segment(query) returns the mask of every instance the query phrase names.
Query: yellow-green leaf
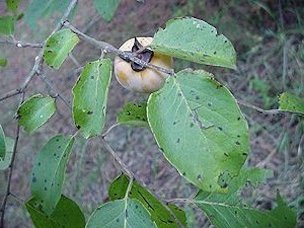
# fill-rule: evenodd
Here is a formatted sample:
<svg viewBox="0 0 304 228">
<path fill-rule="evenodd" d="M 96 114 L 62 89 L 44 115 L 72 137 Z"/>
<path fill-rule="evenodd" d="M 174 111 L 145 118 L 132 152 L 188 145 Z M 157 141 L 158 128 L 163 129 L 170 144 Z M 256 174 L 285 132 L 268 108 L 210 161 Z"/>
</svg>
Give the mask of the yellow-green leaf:
<svg viewBox="0 0 304 228">
<path fill-rule="evenodd" d="M 25 131 L 29 133 L 32 133 L 40 127 L 45 123 L 52 117 L 56 110 L 55 98 L 49 96 L 45 96 L 40 94 L 36 94 L 26 100 L 19 108 L 17 112 L 19 121 L 18 121 L 21 126 L 23 126 Z"/>
<path fill-rule="evenodd" d="M 285 92 L 281 94 L 279 100 L 279 105 L 280 103 L 279 109 L 283 111 L 292 112 L 297 113 L 304 114 L 304 98 L 301 98 L 295 95 L 288 92 Z"/>
<path fill-rule="evenodd" d="M 6 35 L 12 35 L 14 33 L 15 27 L 15 20 L 16 20 L 14 16 L 0 16 L 0 36 L 1 34 Z"/>
<path fill-rule="evenodd" d="M 5 156 L 3 160 L 0 159 L 0 170 L 4 170 L 8 168 L 9 168 L 9 167 L 11 163 L 13 153 L 14 143 L 15 142 L 12 138 L 8 137 L 6 137 L 5 140 L 6 147 Z"/>
<path fill-rule="evenodd" d="M 22 0 L 6 0 L 7 8 L 14 13 L 17 13 L 18 12 L 18 8 L 20 3 Z"/>
<path fill-rule="evenodd" d="M 68 29 L 63 29 L 59 31 L 50 36 L 45 44 L 43 57 L 48 66 L 52 68 L 59 69 L 62 64 L 67 57 L 68 55 L 79 41 L 79 39 L 77 35 L 70 30 Z"/>
<path fill-rule="evenodd" d="M 105 124 L 106 111 L 108 94 L 109 85 L 111 80 L 112 72 L 112 64 L 110 59 L 104 59 L 93 62 L 87 64 L 81 74 L 77 82 L 73 88 L 73 118 L 76 125 L 85 138 L 87 138 L 95 136 L 100 135 Z"/>
<path fill-rule="evenodd" d="M 122 124 L 131 125 L 142 127 L 144 127 L 148 126 L 146 110 L 147 103 L 134 104 L 136 103 L 128 103 L 124 105 L 122 109 L 118 114 L 117 118 L 117 122 Z"/>
</svg>

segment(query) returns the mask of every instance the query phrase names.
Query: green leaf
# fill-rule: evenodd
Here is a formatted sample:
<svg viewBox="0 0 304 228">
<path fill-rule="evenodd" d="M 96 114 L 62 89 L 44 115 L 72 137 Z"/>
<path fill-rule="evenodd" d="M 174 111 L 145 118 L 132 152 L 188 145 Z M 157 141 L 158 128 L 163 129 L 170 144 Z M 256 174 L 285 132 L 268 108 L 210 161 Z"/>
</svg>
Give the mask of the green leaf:
<svg viewBox="0 0 304 228">
<path fill-rule="evenodd" d="M 122 124 L 131 125 L 142 127 L 146 127 L 148 126 L 146 110 L 146 106 L 147 106 L 146 102 L 145 102 L 138 104 L 132 103 L 128 103 L 124 105 L 122 109 L 118 114 L 117 118 L 117 122 Z"/>
<path fill-rule="evenodd" d="M 107 22 L 111 21 L 119 5 L 120 1 L 121 0 L 93 0 L 93 3 L 95 7 L 104 20 L 109 21 Z"/>
<path fill-rule="evenodd" d="M 0 162 L 1 162 L 5 159 L 6 151 L 6 144 L 5 135 L 2 127 L 0 124 Z"/>
<path fill-rule="evenodd" d="M 279 196 L 279 207 L 270 212 L 259 211 L 253 208 L 247 207 L 241 200 L 238 195 L 242 187 L 248 182 L 254 186 L 256 186 L 260 183 L 265 181 L 267 178 L 272 177 L 272 172 L 269 170 L 243 167 L 240 172 L 239 176 L 238 176 L 232 180 L 228 192 L 224 194 L 213 192 L 208 192 L 200 191 L 193 201 L 196 204 L 205 212 L 213 224 L 219 227 L 295 227 L 290 225 L 295 221 L 295 215 L 283 202 Z M 280 220 L 286 212 L 287 217 L 286 222 Z M 283 212 L 279 217 L 278 211 Z"/>
<path fill-rule="evenodd" d="M 97 208 L 90 217 L 86 226 L 86 228 L 97 228 L 101 227 L 114 228 L 120 227 L 137 228 L 141 228 L 156 227 L 155 223 L 152 221 L 148 212 L 139 201 L 133 199 L 129 199 L 125 199 L 112 201 L 104 204 Z"/>
<path fill-rule="evenodd" d="M 1 34 L 6 35 L 12 35 L 14 33 L 15 25 L 15 17 L 13 16 L 0 16 L 0 36 Z"/>
<path fill-rule="evenodd" d="M 56 110 L 55 98 L 53 98 L 49 96 L 45 96 L 40 94 L 36 94 L 26 100 L 19 108 L 17 112 L 19 120 L 19 124 L 24 127 L 24 130 L 29 133 L 32 133 L 40 127 L 45 123 L 52 117 Z"/>
<path fill-rule="evenodd" d="M 13 153 L 14 143 L 15 141 L 11 138 L 10 137 L 6 137 L 5 141 L 6 145 L 6 150 L 4 160 L 1 160 L 0 158 L 0 170 L 5 170 L 5 169 L 9 168 L 9 167 L 11 163 Z"/>
<path fill-rule="evenodd" d="M 70 0 L 32 0 L 27 9 L 26 10 L 24 18 L 25 22 L 33 29 L 36 27 L 37 21 L 38 21 L 51 15 L 55 12 L 58 11 L 62 12 L 67 8 L 69 3 L 70 3 Z"/>
<path fill-rule="evenodd" d="M 36 160 L 33 167 L 32 174 L 32 180 L 31 189 L 32 195 L 39 203 L 39 208 L 43 211 L 48 215 L 52 214 L 57 204 L 60 199 L 62 187 L 64 182 L 64 178 L 66 167 L 71 151 L 72 146 L 74 142 L 74 138 L 70 136 L 65 136 L 59 135 L 50 139 L 46 145 L 42 148 L 41 152 L 37 155 Z"/>
<path fill-rule="evenodd" d="M 288 92 L 285 92 L 281 94 L 279 100 L 279 109 L 283 111 L 292 112 L 297 113 L 304 114 L 304 98 L 301 98 Z"/>
<path fill-rule="evenodd" d="M 200 191 L 198 194 L 197 198 L 207 198 L 212 201 L 220 203 L 221 202 L 233 202 L 231 203 L 240 202 L 238 195 L 239 190 L 247 183 L 249 183 L 253 186 L 255 187 L 266 180 L 268 178 L 272 177 L 273 175 L 272 171 L 270 170 L 255 168 L 248 168 L 245 166 L 243 166 L 238 176 L 232 179 L 228 190 L 225 194 L 214 192 Z"/>
<path fill-rule="evenodd" d="M 0 67 L 6 67 L 7 65 L 7 59 L 4 58 L 0 58 Z"/>
<path fill-rule="evenodd" d="M 226 191 L 230 180 L 234 177 L 238 175 L 239 171 L 247 157 L 249 150 L 249 136 L 247 123 L 240 110 L 235 99 L 228 89 L 215 80 L 211 74 L 204 71 L 185 70 L 178 73 L 176 76 L 168 78 L 163 88 L 158 91 L 151 94 L 148 101 L 147 113 L 148 117 L 148 121 L 156 140 L 164 155 L 177 170 L 188 180 L 200 188 L 207 191 Z"/>
<path fill-rule="evenodd" d="M 18 8 L 20 3 L 22 0 L 6 0 L 7 8 L 14 13 L 17 13 L 18 12 Z"/>
<path fill-rule="evenodd" d="M 295 227 L 296 223 L 296 216 L 295 212 L 291 209 L 283 202 L 282 198 L 278 194 L 277 200 L 278 206 L 273 210 L 269 212 L 265 211 L 260 211 L 256 209 L 244 206 L 237 200 L 233 200 L 227 196 L 220 197 L 220 201 L 214 195 L 213 197 L 202 195 L 204 196 L 198 195 L 194 201 L 198 207 L 202 209 L 206 213 L 212 224 L 218 227 L 228 228 L 233 227 L 275 227 L 280 228 L 291 227 Z"/>
<path fill-rule="evenodd" d="M 79 41 L 79 39 L 77 35 L 70 30 L 68 29 L 63 29 L 51 35 L 48 39 L 44 48 L 44 53 L 43 55 L 44 59 L 48 66 L 52 68 L 59 69 L 63 62 L 64 62 L 68 55 Z"/>
<path fill-rule="evenodd" d="M 177 206 L 173 204 L 169 203 L 167 205 L 170 209 L 170 210 L 174 215 L 176 219 L 177 219 L 179 223 L 185 227 L 187 226 L 187 219 L 185 211 L 180 208 Z"/>
<path fill-rule="evenodd" d="M 135 199 L 141 202 L 142 204 L 149 212 L 153 221 L 156 223 L 157 227 L 179 227 L 179 223 L 183 224 L 184 220 L 183 221 L 183 216 L 185 216 L 184 212 L 175 206 L 173 209 L 176 214 L 171 212 L 168 207 L 164 206 L 161 202 L 146 189 L 140 185 L 135 181 L 133 181 L 131 189 L 128 196 L 132 199 Z M 109 196 L 111 200 L 115 200 L 124 198 L 129 184 L 129 179 L 125 175 L 121 175 L 110 185 L 109 192 Z M 176 220 L 175 215 L 177 214 L 181 220 Z"/>
<path fill-rule="evenodd" d="M 29 201 L 27 201 L 25 205 L 27 209 L 36 228 L 55 228 L 59 227 L 72 228 L 83 228 L 85 225 L 85 218 L 81 210 L 77 204 L 72 200 L 61 194 L 61 197 L 53 213 L 49 216 L 39 209 L 39 201 L 32 197 Z"/>
<path fill-rule="evenodd" d="M 165 29 L 160 29 L 155 35 L 151 47 L 157 52 L 194 62 L 202 64 L 225 67 L 235 69 L 236 67 L 236 53 L 232 44 L 224 35 L 220 35 L 214 27 L 204 21 L 190 17 L 186 17 L 182 18 L 176 18 L 168 21 Z"/>
<path fill-rule="evenodd" d="M 86 139 L 93 136 L 100 135 L 105 124 L 106 111 L 108 92 L 112 74 L 112 64 L 110 59 L 104 59 L 89 63 L 85 67 L 73 89 L 73 115 L 74 121 L 77 127 L 81 132 Z"/>
</svg>

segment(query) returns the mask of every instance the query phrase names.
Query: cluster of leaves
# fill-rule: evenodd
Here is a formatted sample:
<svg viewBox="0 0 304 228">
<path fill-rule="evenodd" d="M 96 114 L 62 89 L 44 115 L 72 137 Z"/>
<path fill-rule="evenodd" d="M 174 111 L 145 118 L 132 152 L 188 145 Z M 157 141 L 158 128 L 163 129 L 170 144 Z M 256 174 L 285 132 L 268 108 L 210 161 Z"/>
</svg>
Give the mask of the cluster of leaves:
<svg viewBox="0 0 304 228">
<path fill-rule="evenodd" d="M 295 227 L 295 215 L 278 194 L 278 207 L 269 212 L 260 211 L 244 205 L 238 195 L 239 191 L 246 182 L 257 184 L 270 175 L 268 171 L 245 167 L 244 163 L 250 151 L 249 144 L 249 136 L 247 123 L 230 91 L 216 80 L 212 74 L 201 70 L 185 69 L 168 78 L 163 88 L 151 94 L 147 102 L 140 104 L 127 104 L 118 116 L 117 123 L 150 128 L 161 151 L 168 161 L 177 169 L 179 173 L 196 187 L 199 191 L 195 199 L 189 199 L 185 202 L 196 204 L 208 217 L 212 223 L 220 227 Z M 31 216 L 33 223 L 38 227 L 66 226 L 71 227 L 92 227 L 173 227 L 186 226 L 186 216 L 182 209 L 172 204 L 165 204 L 159 200 L 143 186 L 132 178 L 122 175 L 113 181 L 109 189 L 110 201 L 102 205 L 94 211 L 86 223 L 80 208 L 73 201 L 62 194 L 66 167 L 75 140 L 75 136 L 56 135 L 47 142 L 36 158 L 31 176 L 31 197 L 26 203 L 26 207 Z M 155 34 L 151 48 L 156 52 L 198 63 L 235 69 L 236 54 L 232 44 L 225 36 L 218 34 L 214 27 L 199 19 L 188 17 L 169 20 L 165 29 L 161 29 Z M 107 111 L 107 96 L 112 74 L 112 60 L 103 58 L 87 63 L 72 90 L 73 96 L 73 120 L 81 135 L 87 139 L 102 135 Z M 47 95 L 35 94 L 26 100 L 18 109 L 18 121 L 26 132 L 33 133 L 46 123 L 56 111 L 56 99 Z M 51 68 L 59 69 L 68 55 L 79 42 L 78 36 L 69 29 L 62 29 L 49 37 L 45 44 L 43 57 L 46 64 Z M 280 110 L 304 114 L 304 104 L 303 100 L 289 93 L 285 93 L 280 96 Z M 0 169 L 7 168 L 11 158 L 11 144 L 0 126 Z M 100 7 L 110 20 L 119 1 L 112 1 L 111 9 Z M 0 31 L 6 30 L 0 21 Z M 97 6 L 102 1 L 94 1 Z M 62 5 L 66 1 L 60 1 Z"/>
</svg>

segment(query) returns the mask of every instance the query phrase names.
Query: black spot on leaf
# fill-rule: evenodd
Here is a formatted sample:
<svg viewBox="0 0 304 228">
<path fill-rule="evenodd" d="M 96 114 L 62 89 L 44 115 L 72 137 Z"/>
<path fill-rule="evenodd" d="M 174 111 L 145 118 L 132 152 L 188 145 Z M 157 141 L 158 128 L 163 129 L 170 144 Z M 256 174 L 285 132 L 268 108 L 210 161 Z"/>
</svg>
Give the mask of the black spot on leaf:
<svg viewBox="0 0 304 228">
<path fill-rule="evenodd" d="M 221 188 L 225 188 L 229 186 L 228 185 L 226 182 L 222 184 Z"/>
</svg>

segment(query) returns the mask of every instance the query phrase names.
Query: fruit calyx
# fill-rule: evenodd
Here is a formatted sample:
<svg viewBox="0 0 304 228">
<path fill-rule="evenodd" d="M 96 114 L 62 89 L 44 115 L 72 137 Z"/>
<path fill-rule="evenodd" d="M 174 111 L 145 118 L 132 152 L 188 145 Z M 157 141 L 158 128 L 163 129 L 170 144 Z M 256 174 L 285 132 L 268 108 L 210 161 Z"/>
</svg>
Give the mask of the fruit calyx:
<svg viewBox="0 0 304 228">
<path fill-rule="evenodd" d="M 146 48 L 143 48 L 143 47 L 137 39 L 135 36 L 134 40 L 134 44 L 130 52 L 125 52 L 131 54 L 135 57 L 147 63 L 149 63 L 152 59 L 154 55 L 154 52 Z M 121 55 L 120 58 L 121 58 L 127 62 L 131 62 L 131 68 L 135 71 L 137 72 L 142 71 L 146 69 L 146 67 L 138 64 L 134 62 L 127 56 Z"/>
</svg>

